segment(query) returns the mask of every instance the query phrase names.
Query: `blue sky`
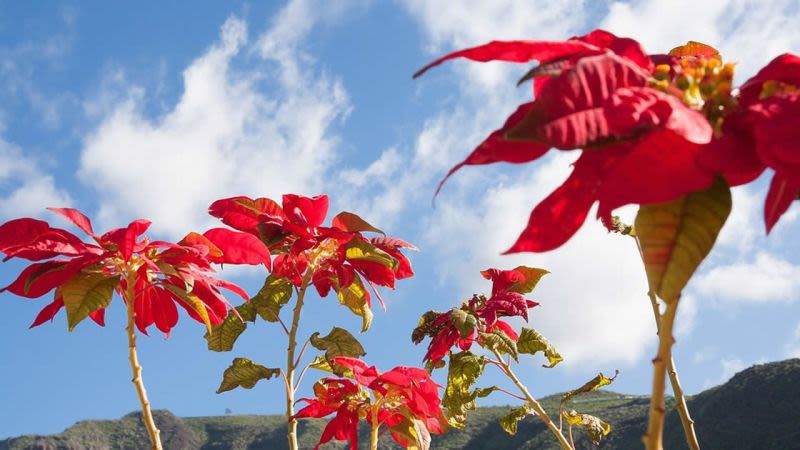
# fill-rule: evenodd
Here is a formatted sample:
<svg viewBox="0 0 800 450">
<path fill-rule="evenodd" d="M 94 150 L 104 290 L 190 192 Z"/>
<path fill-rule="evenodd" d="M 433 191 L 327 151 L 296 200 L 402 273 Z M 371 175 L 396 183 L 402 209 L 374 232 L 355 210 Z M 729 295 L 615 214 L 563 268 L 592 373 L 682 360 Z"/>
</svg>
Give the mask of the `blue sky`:
<svg viewBox="0 0 800 450">
<path fill-rule="evenodd" d="M 390 233 L 416 243 L 423 251 L 411 256 L 418 275 L 385 294 L 389 311 L 377 311 L 373 327 L 363 338 L 370 362 L 387 369 L 396 364 L 418 364 L 425 350 L 410 344 L 409 333 L 424 310 L 449 308 L 472 293 L 489 289 L 477 272 L 488 267 L 538 266 L 551 270 L 533 297 L 543 305 L 532 313 L 531 324 L 548 336 L 568 360 L 550 371 L 529 360 L 519 370 L 534 393 L 542 395 L 574 387 L 600 371 L 622 370 L 614 390 L 641 394 L 648 390 L 655 335 L 643 272 L 633 244 L 590 221 L 565 247 L 547 254 L 500 256 L 521 230 L 532 207 L 562 181 L 575 154 L 561 153 L 530 165 L 466 168 L 447 184 L 434 209 L 429 204 L 436 182 L 531 93 L 513 83 L 526 66 L 454 63 L 413 82 L 410 74 L 440 53 L 498 38 L 561 39 L 599 27 L 640 39 L 650 52 L 660 52 L 693 38 L 719 47 L 726 58 L 738 62 L 739 83 L 778 53 L 800 49 L 800 33 L 794 31 L 800 12 L 792 0 L 695 2 L 642 0 L 633 2 L 545 1 L 291 1 L 287 2 L 227 2 L 110 4 L 106 2 L 0 2 L 0 220 L 28 216 L 59 220 L 44 211 L 47 206 L 77 206 L 93 218 L 97 229 L 116 227 L 142 216 L 153 220 L 152 236 L 172 239 L 215 224 L 204 210 L 216 198 L 238 194 L 278 198 L 284 192 L 329 193 L 333 211 L 352 210 Z M 687 290 L 681 307 L 675 355 L 684 385 L 691 394 L 720 383 L 749 364 L 800 356 L 800 315 L 797 307 L 800 267 L 795 206 L 767 239 L 760 216 L 765 189 L 763 182 L 734 192 L 734 210 L 716 249 Z M 0 436 L 57 432 L 84 418 L 116 418 L 138 408 L 125 354 L 124 309 L 116 298 L 102 329 L 87 321 L 68 334 L 63 316 L 32 331 L 26 328 L 48 299 L 29 300 L 1 294 L 0 309 Z M 222 373 L 234 356 L 245 356 L 269 366 L 280 365 L 286 342 L 276 327 L 261 322 L 247 332 L 230 354 L 206 352 L 202 326 L 184 316 L 168 341 L 156 332 L 139 340 L 145 380 L 154 406 L 185 416 L 282 412 L 282 384 L 263 382 L 253 390 L 214 394 Z M 335 324 L 357 330 L 359 320 L 328 299 L 313 299 L 303 318 L 304 333 L 326 332 Z M 226 269 L 221 273 L 254 293 L 264 275 L 259 269 Z M 13 261 L 0 265 L 0 284 L 11 282 L 23 265 Z M 489 374 L 487 385 L 501 380 Z"/>
</svg>

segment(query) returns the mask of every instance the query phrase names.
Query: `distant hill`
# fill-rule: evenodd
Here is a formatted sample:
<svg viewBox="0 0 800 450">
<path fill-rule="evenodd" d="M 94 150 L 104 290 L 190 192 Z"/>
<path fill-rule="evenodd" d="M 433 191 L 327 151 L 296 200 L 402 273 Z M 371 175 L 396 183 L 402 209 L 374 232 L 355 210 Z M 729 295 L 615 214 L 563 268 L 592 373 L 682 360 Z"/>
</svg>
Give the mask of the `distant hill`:
<svg viewBox="0 0 800 450">
<path fill-rule="evenodd" d="M 690 410 L 697 422 L 697 431 L 703 450 L 800 450 L 800 358 L 785 361 L 754 366 L 739 373 L 723 385 L 708 390 L 689 399 Z M 166 450 L 230 450 L 285 449 L 285 421 L 282 416 L 235 416 L 179 418 L 167 411 L 156 411 L 156 421 L 161 429 Z M 0 450 L 36 449 L 41 450 L 105 449 L 148 450 L 149 442 L 138 413 L 132 413 L 118 420 L 82 421 L 60 434 L 48 436 L 24 436 L 0 441 Z M 529 417 L 520 424 L 518 434 L 510 439 L 496 422 L 509 409 L 502 407 L 485 407 L 473 413 L 465 430 L 455 430 L 445 435 L 434 437 L 432 448 L 474 450 L 534 449 L 558 450 L 557 444 L 537 419 Z M 599 416 L 613 425 L 611 435 L 599 447 L 607 449 L 642 449 L 641 436 L 646 427 L 647 397 L 623 395 L 611 392 L 597 392 L 578 400 L 581 411 Z M 673 409 L 668 416 L 665 435 L 665 449 L 686 449 L 679 420 Z M 299 440 L 301 449 L 313 448 L 324 426 L 324 420 L 300 421 Z M 549 412 L 557 411 L 558 396 L 552 396 L 541 401 Z M 579 430 L 576 446 L 581 450 L 595 448 Z M 397 448 L 387 435 L 380 448 Z M 369 438 L 364 428 L 359 448 L 365 448 Z M 323 446 L 327 450 L 347 448 L 343 444 Z"/>
</svg>

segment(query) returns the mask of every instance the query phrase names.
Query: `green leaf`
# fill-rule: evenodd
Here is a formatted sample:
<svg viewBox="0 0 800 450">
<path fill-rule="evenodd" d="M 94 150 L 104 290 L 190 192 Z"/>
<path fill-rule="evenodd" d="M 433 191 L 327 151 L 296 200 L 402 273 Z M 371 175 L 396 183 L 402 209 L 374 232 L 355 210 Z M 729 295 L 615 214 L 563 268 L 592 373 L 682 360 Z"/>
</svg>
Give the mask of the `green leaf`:
<svg viewBox="0 0 800 450">
<path fill-rule="evenodd" d="M 534 329 L 523 327 L 520 334 L 519 338 L 516 343 L 518 352 L 522 354 L 529 354 L 534 355 L 538 352 L 543 352 L 550 365 L 542 365 L 546 368 L 552 368 L 564 359 L 549 342 L 546 338 Z"/>
<path fill-rule="evenodd" d="M 114 290 L 120 281 L 120 277 L 110 277 L 103 273 L 97 272 L 87 273 L 81 272 L 58 288 L 58 295 L 62 296 L 67 313 L 68 325 L 68 330 L 72 331 L 75 326 L 95 311 L 107 307 L 111 302 Z"/>
<path fill-rule="evenodd" d="M 340 288 L 337 284 L 335 286 L 340 303 L 350 309 L 353 313 L 362 318 L 362 332 L 368 331 L 373 318 L 373 314 L 367 301 L 367 297 L 368 293 L 360 277 L 356 275 L 352 283 L 347 288 Z"/>
<path fill-rule="evenodd" d="M 450 313 L 452 323 L 459 332 L 462 338 L 467 338 L 475 329 L 478 322 L 476 317 L 468 312 L 458 308 L 453 308 Z"/>
<path fill-rule="evenodd" d="M 517 282 L 508 289 L 510 291 L 525 294 L 532 292 L 542 277 L 550 272 L 544 269 L 528 267 L 526 266 L 519 266 L 513 270 L 515 270 L 523 274 L 525 278 L 525 282 L 521 283 Z"/>
<path fill-rule="evenodd" d="M 431 436 L 424 422 L 414 418 L 406 417 L 403 421 L 394 426 L 390 427 L 389 429 L 393 436 L 398 436 L 407 443 L 406 450 L 430 450 Z"/>
<path fill-rule="evenodd" d="M 421 316 L 417 326 L 412 333 L 411 339 L 414 344 L 419 344 L 427 337 L 434 337 L 445 325 L 435 326 L 434 322 L 442 313 L 435 311 L 428 311 Z"/>
<path fill-rule="evenodd" d="M 534 410 L 529 403 L 525 403 L 523 406 L 511 409 L 508 414 L 500 418 L 499 422 L 501 427 L 510 435 L 514 436 L 517 431 L 518 422 L 520 421 L 529 415 L 534 414 Z"/>
<path fill-rule="evenodd" d="M 616 378 L 620 371 L 616 370 L 614 376 L 610 378 L 606 377 L 602 372 L 592 379 L 577 389 L 567 392 L 561 396 L 561 405 L 578 395 L 596 390 L 604 386 L 611 384 Z"/>
<path fill-rule="evenodd" d="M 231 351 L 238 337 L 244 332 L 247 327 L 247 321 L 254 322 L 256 315 L 256 307 L 251 303 L 245 303 L 236 308 L 241 318 L 234 314 L 229 314 L 221 324 L 212 326 L 211 334 L 207 331 L 204 337 L 207 341 L 208 349 L 212 351 L 221 352 Z"/>
<path fill-rule="evenodd" d="M 336 215 L 332 220 L 332 226 L 351 232 L 365 232 L 365 231 L 378 233 L 385 236 L 385 233 L 381 230 L 373 226 L 357 215 L 346 211 L 343 211 Z"/>
<path fill-rule="evenodd" d="M 580 414 L 574 410 L 570 410 L 562 412 L 562 416 L 570 426 L 580 426 L 587 432 L 590 438 L 595 445 L 599 444 L 603 437 L 609 434 L 611 430 L 611 426 L 602 420 L 594 416 L 586 414 Z"/>
<path fill-rule="evenodd" d="M 357 260 L 373 262 L 381 264 L 390 268 L 396 270 L 398 266 L 398 261 L 387 253 L 368 242 L 359 238 L 352 238 L 345 246 L 347 260 Z"/>
<path fill-rule="evenodd" d="M 270 275 L 266 278 L 262 287 L 256 295 L 252 297 L 250 302 L 254 307 L 259 316 L 264 320 L 271 322 L 278 322 L 280 310 L 291 298 L 293 290 L 293 286 L 290 280 L 286 278 Z"/>
<path fill-rule="evenodd" d="M 710 188 L 704 191 L 691 193 L 672 202 L 643 206 L 639 209 L 634 226 L 641 245 L 650 290 L 667 303 L 677 302 L 683 289 L 699 265 L 711 250 L 719 233 L 731 210 L 731 196 L 729 187 L 724 179 L 718 177 Z"/>
<path fill-rule="evenodd" d="M 270 368 L 257 364 L 246 358 L 235 358 L 232 362 L 231 366 L 224 371 L 222 382 L 217 390 L 217 394 L 232 390 L 238 387 L 249 389 L 253 388 L 257 382 L 263 379 L 270 379 L 280 374 L 280 369 L 274 368 Z"/>
<path fill-rule="evenodd" d="M 329 334 L 323 337 L 319 337 L 319 332 L 313 333 L 310 338 L 311 345 L 318 349 L 325 352 L 324 358 L 333 373 L 343 376 L 345 369 L 333 363 L 333 359 L 340 356 L 358 358 L 366 355 L 364 348 L 356 338 L 346 330 L 338 327 L 333 327 Z M 321 364 L 315 360 L 319 366 Z"/>
<path fill-rule="evenodd" d="M 518 351 L 516 342 L 509 337 L 501 330 L 496 329 L 491 333 L 482 332 L 479 334 L 481 346 L 491 350 L 496 350 L 503 354 L 510 354 L 514 360 L 518 362 Z"/>
<path fill-rule="evenodd" d="M 331 373 L 334 373 L 334 370 L 330 362 L 322 355 L 317 355 L 313 361 L 309 365 L 309 367 L 319 370 Z M 343 376 L 342 374 L 338 376 Z"/>
<path fill-rule="evenodd" d="M 468 351 L 463 351 L 456 354 L 451 354 L 449 361 L 447 384 L 442 402 L 442 406 L 446 408 L 448 421 L 455 428 L 464 428 L 468 411 L 476 409 L 475 400 L 478 394 L 474 391 L 470 391 L 471 386 L 476 382 L 483 372 L 486 362 L 485 358 L 474 354 Z"/>
</svg>

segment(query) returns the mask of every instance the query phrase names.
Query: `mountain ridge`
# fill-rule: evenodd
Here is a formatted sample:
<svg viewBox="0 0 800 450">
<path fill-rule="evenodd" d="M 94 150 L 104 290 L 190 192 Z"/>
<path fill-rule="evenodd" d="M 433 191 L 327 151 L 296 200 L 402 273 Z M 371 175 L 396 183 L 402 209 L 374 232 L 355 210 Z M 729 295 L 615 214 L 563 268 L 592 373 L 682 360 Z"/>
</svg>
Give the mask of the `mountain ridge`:
<svg viewBox="0 0 800 450">
<path fill-rule="evenodd" d="M 757 365 L 736 374 L 728 382 L 688 398 L 687 402 L 696 424 L 698 437 L 704 450 L 773 450 L 800 449 L 800 430 L 796 405 L 800 403 L 800 358 Z M 161 430 L 165 450 L 248 450 L 285 448 L 285 419 L 281 416 L 235 415 L 179 418 L 166 410 L 155 411 L 156 421 Z M 61 433 L 44 436 L 30 435 L 0 440 L 0 450 L 51 450 L 104 449 L 146 450 L 150 445 L 139 414 L 135 412 L 115 420 L 82 420 Z M 467 428 L 433 438 L 432 449 L 494 450 L 511 449 L 559 449 L 557 444 L 541 422 L 534 417 L 528 417 L 520 423 L 518 434 L 510 438 L 499 426 L 496 421 L 508 411 L 508 407 L 480 407 L 470 415 Z M 601 449 L 640 449 L 648 408 L 648 397 L 600 391 L 591 393 L 574 404 L 581 412 L 596 415 L 612 424 L 611 434 L 599 445 Z M 666 449 L 686 449 L 679 418 L 669 404 L 664 439 Z M 325 420 L 302 420 L 299 426 L 300 448 L 313 448 L 325 425 Z M 580 450 L 596 448 L 580 430 L 576 430 L 576 447 Z M 558 409 L 559 394 L 540 399 L 552 416 Z M 369 431 L 365 428 L 360 431 L 359 448 L 367 448 Z M 388 435 L 382 437 L 380 448 L 398 448 Z M 325 450 L 346 449 L 346 443 L 332 443 L 321 447 Z"/>
</svg>

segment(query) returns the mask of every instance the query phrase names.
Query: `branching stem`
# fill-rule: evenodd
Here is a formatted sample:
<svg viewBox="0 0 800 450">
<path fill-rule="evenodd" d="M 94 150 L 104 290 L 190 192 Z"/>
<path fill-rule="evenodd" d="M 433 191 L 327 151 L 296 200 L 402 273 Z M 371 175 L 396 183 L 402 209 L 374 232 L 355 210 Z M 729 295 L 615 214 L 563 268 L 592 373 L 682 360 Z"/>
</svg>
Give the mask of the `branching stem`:
<svg viewBox="0 0 800 450">
<path fill-rule="evenodd" d="M 501 365 L 506 375 L 510 378 L 533 408 L 537 415 L 546 425 L 555 436 L 563 450 L 572 450 L 573 448 L 558 428 L 549 417 L 537 400 L 533 397 L 525 386 L 517 377 L 512 370 L 509 364 L 505 362 L 504 358 L 497 349 L 492 349 L 493 352 L 497 358 L 497 362 Z"/>
<path fill-rule="evenodd" d="M 148 433 L 152 446 L 152 450 L 162 450 L 162 445 L 160 439 L 160 431 L 155 424 L 152 413 L 150 408 L 150 404 L 142 378 L 142 368 L 139 363 L 136 348 L 135 314 L 134 303 L 135 300 L 134 291 L 135 280 L 131 278 L 125 279 L 126 287 L 125 301 L 127 306 L 127 325 L 126 329 L 128 338 L 129 360 L 133 376 L 132 381 L 136 389 L 142 409 L 142 419 Z"/>
<path fill-rule="evenodd" d="M 295 360 L 295 352 L 297 344 L 296 336 L 298 330 L 301 313 L 304 302 L 304 297 L 309 283 L 311 270 L 302 279 L 301 285 L 297 291 L 297 301 L 293 313 L 293 320 L 288 335 L 287 361 L 286 376 L 287 383 L 286 396 L 286 413 L 288 424 L 288 430 L 287 437 L 289 446 L 289 450 L 298 450 L 297 433 L 297 421 L 294 417 L 294 397 L 296 389 L 296 385 L 294 377 L 299 361 L 299 357 Z"/>
</svg>

